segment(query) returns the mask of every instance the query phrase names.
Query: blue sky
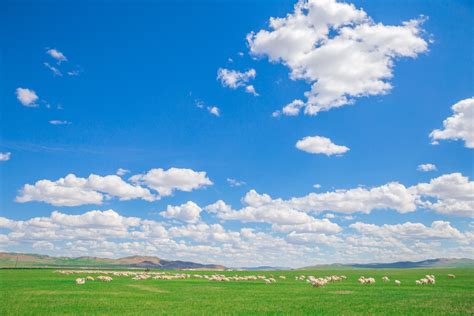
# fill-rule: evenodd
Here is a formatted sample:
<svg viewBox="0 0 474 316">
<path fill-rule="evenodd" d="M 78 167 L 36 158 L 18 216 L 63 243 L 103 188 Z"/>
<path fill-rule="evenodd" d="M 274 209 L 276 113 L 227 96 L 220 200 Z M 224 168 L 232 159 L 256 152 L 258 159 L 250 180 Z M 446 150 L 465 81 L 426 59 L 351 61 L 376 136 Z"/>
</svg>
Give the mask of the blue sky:
<svg viewBox="0 0 474 316">
<path fill-rule="evenodd" d="M 343 11 L 355 17 L 340 24 L 326 24 L 332 29 L 305 51 L 291 41 L 302 25 L 279 29 L 290 37 L 272 38 L 269 18 L 279 17 L 292 24 L 295 1 L 224 2 L 212 1 L 174 2 L 157 1 L 88 3 L 9 1 L 2 3 L 1 34 L 5 44 L 0 54 L 1 153 L 8 155 L 0 164 L 1 188 L 0 203 L 0 248 L 9 251 L 31 251 L 51 254 L 120 256 L 145 253 L 173 259 L 177 258 L 229 264 L 266 264 L 296 266 L 318 262 L 417 259 L 437 256 L 472 257 L 473 169 L 472 137 L 473 53 L 472 37 L 473 5 L 471 1 L 353 1 L 353 6 L 326 0 L 307 4 L 299 17 L 314 24 L 303 43 L 318 35 L 330 6 L 335 8 L 333 19 L 344 19 Z M 123 183 L 112 182 L 97 190 L 97 184 L 76 185 L 63 197 L 57 180 L 70 174 L 86 179 L 91 173 L 101 177 L 115 175 L 119 167 L 130 171 L 121 176 Z M 357 32 L 367 26 L 374 33 L 359 33 L 362 51 L 342 50 L 322 57 L 317 49 L 328 47 L 337 36 L 342 44 L 358 45 L 341 35 L 345 30 Z M 104 195 L 99 202 L 69 203 L 85 190 L 90 195 Z M 316 191 L 317 206 L 292 203 L 292 197 L 306 197 Z M 285 115 L 285 106 L 298 99 L 303 105 L 299 115 Z M 32 224 L 39 217 L 54 227 L 56 236 L 46 236 L 45 230 Z M 131 188 L 147 190 L 154 197 L 152 202 L 123 191 Z M 309 139 L 305 151 L 295 147 L 299 139 L 315 137 L 330 144 L 325 149 L 313 138 Z M 48 189 L 25 193 L 25 185 L 35 186 L 39 180 L 48 180 Z M 147 235 L 146 220 L 161 231 L 160 236 Z M 206 208 L 220 199 L 233 210 Z M 219 68 L 231 71 L 240 78 L 236 83 L 229 73 L 217 79 Z M 434 164 L 436 170 L 425 172 L 416 170 L 420 164 Z M 315 115 L 303 114 L 304 109 L 327 107 Z M 26 97 L 33 94 L 38 98 L 30 103 L 17 93 L 20 87 Z M 334 82 L 339 96 L 322 84 L 327 81 Z M 159 178 L 146 172 L 160 168 L 166 173 Z M 275 247 L 289 251 L 282 259 L 275 255 Z M 372 63 L 354 62 L 360 56 L 369 56 Z M 187 169 L 190 173 L 165 174 L 170 170 Z M 460 117 L 452 106 L 463 101 Z M 124 185 L 119 194 L 111 194 L 110 190 Z M 234 179 L 242 185 L 232 187 L 227 179 Z M 387 76 L 369 77 L 374 73 L 386 71 Z M 251 84 L 258 96 L 244 90 Z M 314 83 L 318 92 L 306 94 Z M 390 183 L 397 183 L 403 190 L 386 186 Z M 392 88 L 382 89 L 378 83 L 390 84 Z M 103 223 L 119 221 L 118 228 Z M 442 125 L 450 116 L 455 124 Z M 420 22 L 409 25 L 402 22 L 415 19 Z M 340 194 L 337 204 L 331 194 Z M 195 206 L 181 207 L 190 200 Z M 56 68 L 62 75 L 54 74 L 50 67 Z M 162 183 L 158 191 L 152 181 Z M 172 188 L 168 195 L 162 187 Z M 439 136 L 429 136 L 436 129 Z M 315 228 L 302 228 L 313 223 Z"/>
</svg>

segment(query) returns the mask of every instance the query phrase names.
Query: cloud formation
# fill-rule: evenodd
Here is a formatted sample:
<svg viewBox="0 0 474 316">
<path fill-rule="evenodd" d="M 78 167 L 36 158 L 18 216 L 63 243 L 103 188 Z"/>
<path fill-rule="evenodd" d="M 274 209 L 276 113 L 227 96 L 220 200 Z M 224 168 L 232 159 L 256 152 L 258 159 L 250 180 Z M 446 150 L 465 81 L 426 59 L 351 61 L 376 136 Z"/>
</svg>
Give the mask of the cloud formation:
<svg viewBox="0 0 474 316">
<path fill-rule="evenodd" d="M 415 58 L 419 54 L 427 51 L 428 45 L 422 36 L 421 24 L 424 18 L 409 20 L 397 26 L 386 25 L 374 22 L 362 9 L 357 9 L 354 5 L 330 0 L 300 0 L 295 6 L 293 12 L 282 18 L 269 18 L 270 30 L 262 30 L 248 34 L 247 38 L 251 54 L 255 56 L 266 56 L 271 62 L 283 64 L 289 68 L 292 80 L 304 80 L 311 83 L 311 90 L 305 93 L 306 101 L 297 99 L 282 109 L 284 115 L 297 115 L 303 108 L 305 114 L 309 115 L 354 103 L 356 98 L 365 96 L 382 95 L 388 93 L 392 87 L 389 81 L 392 77 L 395 60 L 402 57 Z"/>
<path fill-rule="evenodd" d="M 40 180 L 33 184 L 25 184 L 16 198 L 17 202 L 23 203 L 35 201 L 44 202 L 56 206 L 75 206 L 91 204 L 101 205 L 104 201 L 115 197 L 122 200 L 142 199 L 146 201 L 154 201 L 159 199 L 164 196 L 169 196 L 176 190 L 188 192 L 212 184 L 212 183 L 206 176 L 206 172 L 196 172 L 190 169 L 172 168 L 168 170 L 158 169 L 152 169 L 148 173 L 135 175 L 130 178 L 132 183 L 127 182 L 117 175 L 113 175 L 101 176 L 93 174 L 86 178 L 77 177 L 76 175 L 70 174 L 55 181 L 46 180 Z M 151 192 L 151 190 L 157 191 L 157 194 Z"/>
<path fill-rule="evenodd" d="M 437 144 L 439 140 L 463 140 L 466 148 L 474 148 L 474 96 L 460 101 L 452 106 L 454 114 L 443 121 L 443 129 L 435 129 L 429 134 L 433 144 Z"/>
<path fill-rule="evenodd" d="M 236 70 L 232 70 L 224 68 L 219 68 L 217 78 L 221 83 L 223 87 L 227 87 L 232 89 L 236 89 L 240 87 L 245 87 L 246 92 L 254 95 L 255 96 L 259 96 L 255 89 L 254 85 L 247 85 L 248 82 L 256 77 L 256 72 L 253 68 L 246 71 L 242 72 Z"/>
<path fill-rule="evenodd" d="M 340 155 L 350 150 L 348 147 L 334 144 L 330 139 L 325 137 L 319 136 L 307 136 L 300 140 L 296 144 L 296 148 L 303 151 L 314 154 L 324 154 L 328 156 L 335 155 Z"/>
<path fill-rule="evenodd" d="M 11 156 L 11 153 L 9 152 L 0 152 L 0 161 L 6 161 L 10 160 Z"/>
<path fill-rule="evenodd" d="M 20 87 L 16 89 L 16 95 L 18 100 L 23 106 L 35 108 L 39 106 L 36 102 L 39 98 L 35 91 L 27 88 L 22 88 Z"/>
</svg>

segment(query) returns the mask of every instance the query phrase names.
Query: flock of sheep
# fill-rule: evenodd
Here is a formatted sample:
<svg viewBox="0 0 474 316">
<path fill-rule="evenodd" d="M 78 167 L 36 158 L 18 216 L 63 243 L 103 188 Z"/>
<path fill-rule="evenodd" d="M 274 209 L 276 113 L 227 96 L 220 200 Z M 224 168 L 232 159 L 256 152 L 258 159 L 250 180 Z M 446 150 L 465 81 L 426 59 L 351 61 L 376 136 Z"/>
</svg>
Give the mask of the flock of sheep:
<svg viewBox="0 0 474 316">
<path fill-rule="evenodd" d="M 86 283 L 86 281 L 98 281 L 109 282 L 114 279 L 110 276 L 119 277 L 130 277 L 134 280 L 144 280 L 148 279 L 163 280 L 171 280 L 195 278 L 198 279 L 205 279 L 209 281 L 227 282 L 236 281 L 255 281 L 260 280 L 267 284 L 277 283 L 276 279 L 273 275 L 265 276 L 266 275 L 229 276 L 218 274 L 207 275 L 203 274 L 173 273 L 175 274 L 163 272 L 146 272 L 124 271 L 79 270 L 62 270 L 56 272 L 67 275 L 76 274 L 101 274 L 96 277 L 88 276 L 84 278 L 76 278 L 76 284 L 81 285 Z M 305 281 L 316 288 L 322 287 L 331 282 L 336 282 L 348 279 L 343 275 L 334 275 L 317 278 L 313 276 L 299 275 L 301 276 L 295 276 L 295 280 L 300 281 Z M 436 284 L 436 277 L 433 275 L 425 275 L 425 277 L 415 281 L 415 285 L 432 284 Z M 363 284 L 373 284 L 376 282 L 375 278 L 362 276 L 358 278 L 358 283 Z M 384 276 L 380 279 L 384 282 L 390 282 L 389 276 Z M 401 285 L 401 280 L 394 280 L 395 285 Z M 455 274 L 448 274 L 448 278 L 452 279 L 455 278 Z M 286 280 L 285 276 L 281 275 L 277 277 L 280 280 Z"/>
</svg>

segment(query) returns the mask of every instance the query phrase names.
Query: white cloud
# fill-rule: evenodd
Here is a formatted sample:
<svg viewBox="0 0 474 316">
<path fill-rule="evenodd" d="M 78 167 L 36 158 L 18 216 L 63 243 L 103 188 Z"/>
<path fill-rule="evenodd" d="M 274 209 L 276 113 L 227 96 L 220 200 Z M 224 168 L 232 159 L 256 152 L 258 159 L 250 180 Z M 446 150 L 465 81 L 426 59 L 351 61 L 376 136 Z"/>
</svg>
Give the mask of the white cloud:
<svg viewBox="0 0 474 316">
<path fill-rule="evenodd" d="M 318 189 L 322 188 L 321 187 L 321 185 L 319 184 L 315 184 L 314 183 L 313 188 Z"/>
<path fill-rule="evenodd" d="M 324 154 L 328 156 L 335 155 L 340 155 L 350 150 L 348 147 L 334 144 L 330 139 L 325 137 L 319 136 L 307 136 L 300 140 L 296 144 L 296 148 L 303 151 L 314 154 Z"/>
<path fill-rule="evenodd" d="M 64 120 L 50 120 L 49 123 L 53 125 L 70 125 L 71 123 L 71 122 Z"/>
<path fill-rule="evenodd" d="M 389 81 L 393 75 L 394 61 L 401 57 L 415 57 L 428 49 L 428 44 L 421 36 L 423 31 L 420 26 L 422 19 L 407 21 L 398 26 L 388 26 L 381 23 L 376 23 L 361 9 L 356 9 L 353 4 L 339 3 L 334 0 L 300 0 L 295 6 L 294 11 L 283 18 L 270 18 L 270 30 L 261 30 L 256 33 L 250 33 L 247 37 L 251 54 L 255 56 L 267 56 L 271 62 L 281 62 L 290 69 L 292 80 L 304 80 L 312 84 L 311 90 L 305 93 L 307 101 L 296 100 L 283 109 L 283 113 L 289 115 L 297 115 L 303 107 L 305 114 L 315 115 L 319 112 L 353 103 L 357 97 L 388 94 L 392 87 Z"/>
<path fill-rule="evenodd" d="M 171 168 L 166 170 L 158 168 L 156 169 L 152 169 L 146 173 L 135 175 L 130 178 L 131 181 L 136 183 L 143 184 L 156 191 L 162 196 L 167 196 L 172 195 L 173 191 L 178 190 L 188 192 L 193 191 L 191 190 L 202 188 L 213 184 L 204 171 L 198 172 L 191 169 L 181 168 Z"/>
<path fill-rule="evenodd" d="M 407 223 L 384 225 L 377 225 L 359 222 L 352 224 L 348 230 L 342 231 L 340 227 L 326 219 L 295 225 L 272 225 L 272 232 L 266 232 L 258 228 L 241 227 L 233 231 L 220 224 L 211 224 L 200 221 L 194 223 L 162 222 L 135 217 L 123 216 L 113 210 L 93 210 L 84 213 L 72 215 L 56 211 L 45 217 L 35 217 L 25 220 L 16 220 L 0 217 L 0 248 L 5 251 L 28 252 L 40 252 L 48 254 L 64 256 L 93 256 L 118 257 L 147 254 L 171 259 L 223 264 L 230 267 L 256 265 L 271 265 L 306 266 L 313 263 L 418 260 L 427 258 L 456 256 L 460 253 L 471 254 L 474 234 L 468 231 L 462 232 L 446 221 L 436 221 L 426 226 L 420 223 Z M 249 196 L 248 200 L 258 204 L 262 203 L 267 197 Z M 188 219 L 197 218 L 196 213 Z M 182 214 L 180 209 L 176 214 Z"/>
<path fill-rule="evenodd" d="M 52 73 L 56 76 L 62 76 L 62 75 L 61 71 L 57 68 L 53 66 L 46 62 L 45 61 L 44 66 L 47 68 L 52 71 Z"/>
<path fill-rule="evenodd" d="M 200 217 L 200 213 L 202 210 L 198 205 L 191 201 L 188 202 L 179 206 L 174 206 L 168 205 L 166 211 L 160 213 L 160 215 L 166 218 L 177 219 L 184 222 L 191 223 L 195 223 L 199 221 Z"/>
<path fill-rule="evenodd" d="M 418 165 L 417 170 L 423 172 L 436 171 L 437 169 L 436 165 L 429 163 L 425 164 L 422 164 Z"/>
<path fill-rule="evenodd" d="M 470 217 L 474 217 L 474 182 L 469 180 L 468 178 L 459 173 L 453 173 L 440 176 L 431 180 L 430 183 L 421 183 L 413 187 L 413 190 L 419 195 L 419 199 L 418 203 L 422 206 L 436 211 L 443 214 Z"/>
<path fill-rule="evenodd" d="M 231 187 L 238 187 L 246 184 L 246 182 L 231 178 L 227 178 L 226 180 Z"/>
<path fill-rule="evenodd" d="M 78 177 L 73 174 L 70 174 L 55 181 L 45 180 L 39 180 L 33 185 L 28 184 L 24 185 L 15 201 L 22 203 L 34 201 L 43 202 L 57 206 L 76 206 L 90 204 L 102 204 L 104 200 L 109 197 L 117 197 L 121 200 L 140 199 L 151 201 L 158 199 L 149 190 L 139 186 L 127 183 L 116 175 L 100 176 L 92 174 L 87 178 L 82 178 Z"/>
<path fill-rule="evenodd" d="M 47 54 L 56 60 L 58 64 L 61 64 L 63 62 L 67 61 L 67 59 L 65 55 L 61 52 L 56 49 L 52 48 L 54 49 L 48 49 L 46 52 Z"/>
<path fill-rule="evenodd" d="M 459 239 L 463 238 L 463 234 L 458 230 L 452 227 L 449 222 L 443 221 L 435 221 L 428 227 L 420 223 L 415 223 L 407 222 L 403 224 L 390 225 L 386 224 L 380 226 L 358 222 L 350 225 L 350 227 L 364 234 L 385 237 L 395 237 L 399 239 L 405 239 L 409 240 L 420 239 Z"/>
<path fill-rule="evenodd" d="M 207 109 L 209 112 L 210 113 L 215 116 L 220 116 L 220 110 L 219 108 L 215 106 L 210 106 L 212 107 L 208 107 Z"/>
<path fill-rule="evenodd" d="M 33 90 L 26 88 L 20 88 L 20 87 L 16 89 L 16 95 L 18 100 L 23 106 L 30 107 L 38 107 L 38 105 L 36 102 L 39 98 L 34 90 Z"/>
<path fill-rule="evenodd" d="M 121 168 L 119 168 L 118 170 L 117 168 L 116 175 L 120 176 L 120 177 L 125 175 L 126 174 L 130 173 L 130 170 Z"/>
<path fill-rule="evenodd" d="M 219 68 L 217 78 L 221 82 L 222 86 L 231 88 L 232 89 L 236 89 L 240 87 L 245 87 L 246 92 L 254 95 L 255 96 L 259 96 L 255 89 L 254 85 L 247 85 L 248 82 L 256 77 L 256 73 L 255 69 L 250 69 L 245 72 L 240 72 L 235 70 L 231 70 L 224 68 Z"/>
<path fill-rule="evenodd" d="M 0 161 L 6 161 L 10 160 L 11 156 L 11 153 L 9 152 L 0 152 Z"/>
<path fill-rule="evenodd" d="M 259 96 L 259 95 L 256 91 L 253 85 L 247 85 L 245 88 L 245 90 L 246 92 L 251 94 L 255 96 Z"/>
<path fill-rule="evenodd" d="M 458 102 L 452 106 L 454 114 L 443 121 L 443 125 L 444 129 L 438 129 L 434 130 L 430 133 L 430 137 L 432 140 L 432 144 L 438 144 L 437 140 L 464 140 L 466 148 L 474 148 L 474 97 L 471 97 Z"/>
</svg>

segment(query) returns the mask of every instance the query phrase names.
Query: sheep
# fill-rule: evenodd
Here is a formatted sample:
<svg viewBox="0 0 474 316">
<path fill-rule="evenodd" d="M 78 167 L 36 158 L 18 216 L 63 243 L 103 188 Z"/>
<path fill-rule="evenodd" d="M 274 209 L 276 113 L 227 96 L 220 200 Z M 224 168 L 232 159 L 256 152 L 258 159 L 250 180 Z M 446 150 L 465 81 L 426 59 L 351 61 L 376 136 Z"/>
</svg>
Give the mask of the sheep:
<svg viewBox="0 0 474 316">
<path fill-rule="evenodd" d="M 280 279 L 285 280 L 286 280 L 286 277 L 284 276 L 279 276 Z"/>
<path fill-rule="evenodd" d="M 94 278 L 91 276 L 87 276 L 86 279 L 88 281 L 94 281 Z"/>
<path fill-rule="evenodd" d="M 420 285 L 423 283 L 419 280 L 417 280 L 415 281 L 416 285 Z"/>
<path fill-rule="evenodd" d="M 78 278 L 75 280 L 77 285 L 80 285 L 85 284 L 86 280 L 83 278 Z"/>
<path fill-rule="evenodd" d="M 383 282 L 389 282 L 390 280 L 387 276 L 383 276 L 382 279 Z"/>
<path fill-rule="evenodd" d="M 401 286 L 401 281 L 397 280 L 395 280 L 394 283 L 399 286 L 400 284 Z"/>
<path fill-rule="evenodd" d="M 457 277 L 453 274 L 448 274 L 448 278 L 451 279 L 453 279 Z"/>
<path fill-rule="evenodd" d="M 270 283 L 271 285 L 272 281 L 268 279 L 264 279 L 265 284 L 269 285 Z"/>
</svg>

